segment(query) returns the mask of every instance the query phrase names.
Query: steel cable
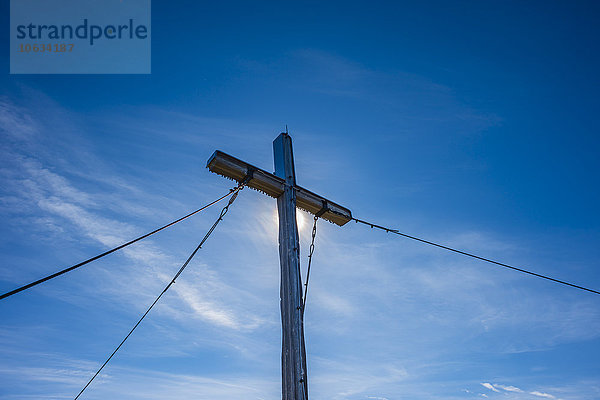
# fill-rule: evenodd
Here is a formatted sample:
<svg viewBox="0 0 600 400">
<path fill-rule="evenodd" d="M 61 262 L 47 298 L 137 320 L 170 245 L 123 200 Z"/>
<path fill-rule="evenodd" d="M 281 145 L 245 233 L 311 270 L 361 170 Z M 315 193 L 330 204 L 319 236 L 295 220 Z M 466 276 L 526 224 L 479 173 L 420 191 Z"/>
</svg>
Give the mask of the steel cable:
<svg viewBox="0 0 600 400">
<path fill-rule="evenodd" d="M 15 294 L 30 288 L 83 266 L 91 262 L 99 259 L 116 251 L 126 247 L 148 237 L 180 222 L 200 212 L 221 201 L 227 197 L 239 191 L 242 186 L 239 186 L 234 189 L 230 189 L 230 192 L 194 211 L 184 216 L 165 225 L 150 232 L 132 240 L 122 244 L 105 252 L 67 268 L 18 288 L 0 295 L 0 300 L 4 299 Z"/>
<path fill-rule="evenodd" d="M 599 291 L 591 289 L 564 281 L 540 274 L 516 267 L 503 263 L 486 258 L 470 253 L 456 249 L 420 238 L 399 232 L 398 230 L 389 228 L 362 220 L 354 218 L 351 219 L 356 222 L 391 233 L 434 246 L 460 254 L 493 264 L 510 269 L 561 284 L 596 294 L 600 295 Z"/>
<path fill-rule="evenodd" d="M 228 211 L 229 207 L 235 200 L 239 192 L 244 186 L 240 185 L 232 192 L 233 194 L 228 203 L 222 210 L 219 216 L 212 226 L 198 245 L 171 280 L 146 311 L 129 332 L 87 383 L 81 390 L 73 400 L 77 400 L 89 386 L 113 357 L 144 319 L 160 299 L 175 282 L 196 254 L 198 252 Z"/>
</svg>

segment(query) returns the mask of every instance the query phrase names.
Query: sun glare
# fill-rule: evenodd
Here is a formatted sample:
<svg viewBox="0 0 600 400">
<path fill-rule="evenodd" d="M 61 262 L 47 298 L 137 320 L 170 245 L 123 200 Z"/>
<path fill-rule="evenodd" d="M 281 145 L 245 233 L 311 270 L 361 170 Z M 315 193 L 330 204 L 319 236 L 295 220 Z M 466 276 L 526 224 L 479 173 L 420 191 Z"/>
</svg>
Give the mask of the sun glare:
<svg viewBox="0 0 600 400">
<path fill-rule="evenodd" d="M 306 218 L 303 212 L 297 210 L 296 215 L 296 219 L 299 231 L 303 231 L 306 224 Z"/>
<path fill-rule="evenodd" d="M 299 232 L 305 231 L 304 230 L 306 226 L 306 221 L 307 219 L 304 213 L 305 212 L 299 211 L 301 210 L 296 210 L 296 219 L 298 227 Z M 278 231 L 278 212 L 276 207 L 273 211 L 273 218 L 272 218 L 274 226 L 275 226 Z"/>
</svg>

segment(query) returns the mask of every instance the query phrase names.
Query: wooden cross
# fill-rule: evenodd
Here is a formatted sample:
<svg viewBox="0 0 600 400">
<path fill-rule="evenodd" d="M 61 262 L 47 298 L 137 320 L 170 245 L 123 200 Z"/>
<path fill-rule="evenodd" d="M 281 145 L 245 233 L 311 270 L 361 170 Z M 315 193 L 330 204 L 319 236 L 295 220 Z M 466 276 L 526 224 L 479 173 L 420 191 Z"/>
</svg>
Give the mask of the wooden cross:
<svg viewBox="0 0 600 400">
<path fill-rule="evenodd" d="M 303 318 L 302 280 L 300 274 L 299 241 L 296 217 L 296 206 L 319 217 L 341 226 L 353 219 L 350 210 L 339 205 L 297 185 L 296 181 L 291 137 L 286 133 L 282 133 L 273 141 L 275 173 L 272 174 L 220 151 L 216 151 L 207 162 L 207 168 L 212 172 L 240 182 L 246 182 L 246 186 L 257 190 L 277 199 L 279 222 L 280 286 L 280 303 L 282 326 L 282 400 L 308 400 L 308 390 Z"/>
</svg>

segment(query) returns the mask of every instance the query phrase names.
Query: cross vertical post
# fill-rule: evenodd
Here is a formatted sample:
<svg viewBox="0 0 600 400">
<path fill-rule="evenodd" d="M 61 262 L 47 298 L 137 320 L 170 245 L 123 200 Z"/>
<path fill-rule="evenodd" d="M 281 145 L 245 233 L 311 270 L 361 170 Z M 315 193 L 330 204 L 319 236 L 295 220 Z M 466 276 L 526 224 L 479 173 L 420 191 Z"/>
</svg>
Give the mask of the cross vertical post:
<svg viewBox="0 0 600 400">
<path fill-rule="evenodd" d="M 282 133 L 273 141 L 275 175 L 281 178 L 285 181 L 283 193 L 277 199 L 277 204 L 279 220 L 279 245 L 281 280 L 280 285 L 280 304 L 282 323 L 282 400 L 308 400 L 308 391 L 304 335 L 302 291 L 302 282 L 300 274 L 299 240 L 296 216 L 296 190 L 295 171 L 291 137 L 286 133 Z"/>
</svg>

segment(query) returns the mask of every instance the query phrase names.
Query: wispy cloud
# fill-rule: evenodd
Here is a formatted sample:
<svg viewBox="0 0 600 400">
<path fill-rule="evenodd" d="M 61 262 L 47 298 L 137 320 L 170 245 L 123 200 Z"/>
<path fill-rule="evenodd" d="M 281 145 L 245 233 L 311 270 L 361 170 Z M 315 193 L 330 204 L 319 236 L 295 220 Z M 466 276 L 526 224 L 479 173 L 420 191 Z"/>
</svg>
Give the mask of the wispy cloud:
<svg viewBox="0 0 600 400">
<path fill-rule="evenodd" d="M 6 135 L 11 135 L 17 142 L 13 147 L 4 147 L 4 162 L 10 161 L 10 168 L 3 168 L 2 181 L 11 192 L 4 191 L 1 198 L 6 206 L 3 212 L 20 213 L 27 209 L 30 215 L 43 215 L 47 217 L 33 219 L 38 225 L 38 229 L 47 229 L 49 225 L 68 230 L 73 237 L 84 236 L 106 248 L 113 247 L 139 235 L 143 231 L 135 225 L 104 215 L 111 214 L 101 207 L 109 203 L 114 210 L 130 209 L 128 201 L 123 201 L 123 187 L 118 183 L 114 185 L 108 184 L 108 192 L 112 191 L 113 195 L 80 189 L 49 160 L 40 158 L 34 147 L 19 146 L 19 140 L 34 140 L 45 133 L 43 122 L 37 121 L 26 111 L 5 100 L 0 104 L 0 131 Z M 260 324 L 261 318 L 248 314 L 248 310 L 244 310 L 243 317 L 238 312 L 223 304 L 200 295 L 191 285 L 184 282 L 178 282 L 174 291 L 186 307 L 207 323 L 230 329 L 252 329 Z M 169 281 L 168 275 L 159 273 L 162 267 L 176 264 L 178 260 L 148 241 L 126 249 L 122 253 L 134 262 L 152 267 L 155 274 L 160 274 L 163 282 Z M 215 292 L 232 291 L 206 266 L 204 277 L 195 276 L 195 285 L 200 281 L 209 282 Z M 150 288 L 139 287 L 148 297 L 157 285 L 151 283 Z M 130 196 L 135 189 L 130 186 L 125 189 Z M 145 196 L 144 191 L 138 190 L 138 196 Z M 113 289 L 109 289 L 114 295 L 120 292 Z M 97 202 L 99 197 L 103 203 Z M 130 302 L 132 297 L 128 295 Z M 247 323 L 241 321 L 253 321 Z"/>
<path fill-rule="evenodd" d="M 553 399 L 556 397 L 550 394 L 537 391 L 533 391 L 528 393 L 538 397 Z"/>
<path fill-rule="evenodd" d="M 394 110 L 394 114 L 402 119 L 402 126 L 420 131 L 419 124 L 425 123 L 429 126 L 441 125 L 457 127 L 462 134 L 479 133 L 501 122 L 501 118 L 495 115 L 478 111 L 459 101 L 450 88 L 420 75 L 404 71 L 382 71 L 371 66 L 362 64 L 340 55 L 314 48 L 306 48 L 290 51 L 285 58 L 269 64 L 243 61 L 241 67 L 273 79 L 302 92 L 309 91 L 339 98 L 344 98 L 369 104 L 376 104 L 380 107 Z"/>
<path fill-rule="evenodd" d="M 370 398 L 388 397 L 375 394 L 377 393 L 394 392 L 401 384 L 409 379 L 409 373 L 402 367 L 397 365 L 385 363 L 373 364 L 359 363 L 349 359 L 345 362 L 318 357 L 313 358 L 314 368 L 320 372 L 312 378 L 311 385 L 320 398 L 341 399 L 352 398 L 358 394 Z"/>
<path fill-rule="evenodd" d="M 499 390 L 494 387 L 495 386 L 490 383 L 485 383 L 481 383 L 481 385 L 488 389 L 493 391 L 496 392 L 500 392 Z"/>
<path fill-rule="evenodd" d="M 506 391 L 512 392 L 521 393 L 524 391 L 519 388 L 514 386 L 506 386 L 498 384 L 496 384 L 495 387 L 502 389 Z"/>
<path fill-rule="evenodd" d="M 190 374 L 179 374 L 132 368 L 112 367 L 109 373 L 103 371 L 88 389 L 86 396 L 93 399 L 110 398 L 148 399 L 185 398 L 193 397 L 199 394 L 208 399 L 275 399 L 279 383 L 275 378 L 271 380 L 254 376 L 220 377 L 222 376 L 204 377 L 197 376 Z M 51 383 L 59 386 L 63 395 L 58 394 L 47 398 L 56 398 L 71 397 L 79 391 L 97 367 L 94 363 L 70 359 L 53 359 L 52 363 L 57 367 L 21 367 L 13 369 L 0 368 L 0 375 L 18 377 L 22 380 L 30 382 L 42 388 Z M 28 395 L 24 394 L 16 396 L 3 396 L 2 399 L 26 399 Z M 23 393 L 29 393 L 24 388 Z"/>
<path fill-rule="evenodd" d="M 527 392 L 517 387 L 511 385 L 493 384 L 488 382 L 484 382 L 479 384 L 493 392 L 500 393 L 503 391 L 511 393 L 520 393 L 529 394 L 538 397 L 546 398 L 551 399 L 555 399 L 556 397 L 548 393 L 537 391 L 529 391 Z"/>
</svg>

